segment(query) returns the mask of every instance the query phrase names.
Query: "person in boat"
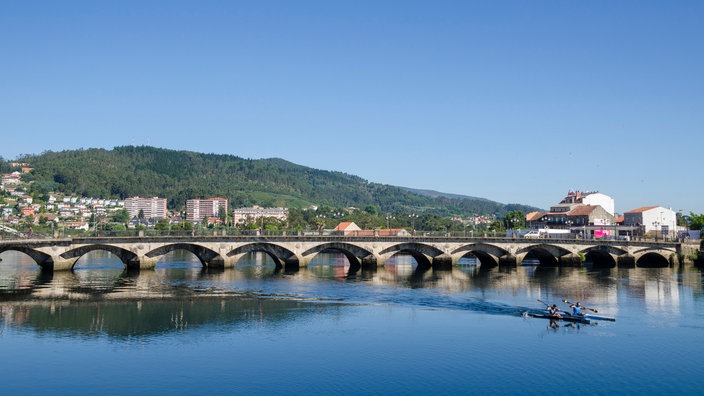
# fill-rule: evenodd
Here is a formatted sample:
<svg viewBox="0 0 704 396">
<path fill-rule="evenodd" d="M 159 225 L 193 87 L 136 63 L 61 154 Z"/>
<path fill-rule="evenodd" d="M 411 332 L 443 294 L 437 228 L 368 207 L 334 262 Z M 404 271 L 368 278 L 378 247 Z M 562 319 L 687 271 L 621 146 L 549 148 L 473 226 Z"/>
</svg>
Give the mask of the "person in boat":
<svg viewBox="0 0 704 396">
<path fill-rule="evenodd" d="M 580 316 L 585 314 L 584 310 L 583 312 L 583 308 L 580 303 L 581 302 L 577 302 L 575 303 L 570 305 L 571 309 L 572 307 L 573 315 L 580 315 Z"/>
<path fill-rule="evenodd" d="M 561 318 L 561 314 L 560 314 L 557 306 L 555 305 L 557 304 L 553 304 L 552 306 L 548 308 L 549 316 L 552 317 L 557 318 Z"/>
</svg>

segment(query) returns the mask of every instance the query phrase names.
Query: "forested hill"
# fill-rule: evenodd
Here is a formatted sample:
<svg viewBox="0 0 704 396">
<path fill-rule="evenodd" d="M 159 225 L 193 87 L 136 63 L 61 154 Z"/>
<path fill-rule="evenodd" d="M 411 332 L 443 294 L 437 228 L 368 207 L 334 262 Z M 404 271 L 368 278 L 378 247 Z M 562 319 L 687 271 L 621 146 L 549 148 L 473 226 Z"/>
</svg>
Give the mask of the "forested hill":
<svg viewBox="0 0 704 396">
<path fill-rule="evenodd" d="M 381 213 L 417 211 L 441 215 L 490 214 L 501 215 L 510 209 L 527 211 L 535 209 L 521 205 L 506 205 L 484 199 L 452 196 L 432 196 L 397 187 L 369 182 L 359 177 L 337 172 L 312 169 L 280 159 L 252 160 L 230 155 L 207 154 L 163 149 L 145 146 L 121 146 L 111 150 L 92 149 L 51 152 L 27 156 L 17 159 L 28 164 L 34 169 L 28 177 L 34 180 L 33 188 L 39 192 L 57 191 L 91 197 L 120 198 L 135 196 L 149 197 L 154 196 L 167 197 L 171 208 L 183 208 L 186 200 L 192 198 L 225 197 L 234 207 L 256 205 L 266 206 L 301 207 L 313 205 L 341 208 L 351 206 L 363 208 L 374 206 Z"/>
</svg>

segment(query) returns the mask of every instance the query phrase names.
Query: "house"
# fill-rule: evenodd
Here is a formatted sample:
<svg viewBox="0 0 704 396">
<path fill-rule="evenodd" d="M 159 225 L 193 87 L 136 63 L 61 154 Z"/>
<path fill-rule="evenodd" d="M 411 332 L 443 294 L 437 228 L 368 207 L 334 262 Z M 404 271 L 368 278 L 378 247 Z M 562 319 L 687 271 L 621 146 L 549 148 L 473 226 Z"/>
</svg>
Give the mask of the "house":
<svg viewBox="0 0 704 396">
<path fill-rule="evenodd" d="M 78 221 L 76 222 L 70 222 L 60 223 L 60 226 L 62 226 L 66 229 L 83 230 L 89 230 L 89 226 L 88 222 L 82 222 Z"/>
<path fill-rule="evenodd" d="M 351 236 L 368 237 L 385 237 L 400 236 L 404 237 L 411 236 L 411 233 L 405 229 L 401 228 L 395 229 L 381 229 L 367 230 L 351 231 Z M 345 234 L 346 236 L 349 234 Z"/>
<path fill-rule="evenodd" d="M 150 223 L 144 218 L 140 218 L 136 216 L 133 216 L 127 225 L 128 228 L 135 228 L 139 226 L 145 227 L 145 228 L 150 226 Z"/>
<path fill-rule="evenodd" d="M 533 211 L 535 212 L 530 212 L 526 214 L 526 219 L 525 217 L 526 225 L 531 228 L 536 228 L 540 226 L 543 222 L 543 218 L 547 212 Z"/>
<path fill-rule="evenodd" d="M 579 226 L 584 225 L 594 225 L 598 226 L 603 225 L 610 225 L 615 224 L 615 217 L 599 205 L 594 206 L 590 205 L 576 207 L 566 214 L 567 218 L 565 222 L 569 225 Z"/>
<path fill-rule="evenodd" d="M 23 217 L 25 217 L 36 214 L 34 208 L 30 207 L 23 207 L 19 209 Z"/>
<path fill-rule="evenodd" d="M 638 208 L 625 212 L 623 216 L 623 226 L 636 226 L 641 228 L 644 235 L 661 235 L 664 237 L 675 237 L 677 226 L 677 219 L 675 211 L 671 209 L 658 206 L 648 206 Z"/>
<path fill-rule="evenodd" d="M 54 213 L 42 213 L 37 216 L 37 221 L 42 220 L 40 219 L 45 218 L 47 222 L 56 222 L 58 218 L 58 215 Z"/>
<path fill-rule="evenodd" d="M 576 191 L 569 191 L 566 197 L 557 205 L 578 205 L 601 206 L 607 212 L 613 216 L 615 215 L 615 208 L 614 199 L 604 194 L 597 191 L 589 192 L 582 192 L 578 190 Z M 553 211 L 552 207 L 550 211 Z"/>
<path fill-rule="evenodd" d="M 384 229 L 364 230 L 359 227 L 353 222 L 342 222 L 332 231 L 332 235 L 355 236 L 363 237 L 384 236 L 410 236 L 411 234 L 407 230 L 402 228 Z"/>
<path fill-rule="evenodd" d="M 591 226 L 603 226 L 615 224 L 614 201 L 612 198 L 597 192 L 591 192 L 569 191 L 566 197 L 561 200 L 558 204 L 551 206 L 549 212 L 531 212 L 526 215 L 526 224 L 533 228 L 539 227 L 556 228 L 570 228 L 578 226 L 584 227 Z"/>
<path fill-rule="evenodd" d="M 361 228 L 357 226 L 354 222 L 341 222 L 332 232 L 333 235 L 356 236 L 361 229 Z"/>
</svg>

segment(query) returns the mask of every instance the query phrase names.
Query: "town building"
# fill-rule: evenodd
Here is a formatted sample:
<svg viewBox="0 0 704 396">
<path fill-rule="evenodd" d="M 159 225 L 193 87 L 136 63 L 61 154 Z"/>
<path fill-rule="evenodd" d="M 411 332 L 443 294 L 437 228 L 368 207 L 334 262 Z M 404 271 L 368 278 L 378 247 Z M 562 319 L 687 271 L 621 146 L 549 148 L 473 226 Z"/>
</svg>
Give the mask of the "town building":
<svg viewBox="0 0 704 396">
<path fill-rule="evenodd" d="M 614 200 L 605 194 L 594 192 L 583 193 L 579 191 L 569 191 L 566 197 L 557 204 L 552 206 L 548 212 L 531 212 L 526 215 L 526 224 L 532 228 L 570 229 L 573 233 L 588 237 L 610 236 L 609 226 L 613 227 L 616 223 Z"/>
<path fill-rule="evenodd" d="M 658 206 L 648 206 L 638 208 L 625 212 L 623 216 L 623 226 L 637 227 L 641 229 L 642 235 L 661 235 L 664 237 L 675 237 L 677 230 L 677 217 L 675 212 L 671 209 Z"/>
<path fill-rule="evenodd" d="M 613 217 L 615 214 L 615 203 L 614 199 L 602 193 L 596 191 L 594 192 L 583 192 L 576 190 L 578 191 L 569 191 L 567 195 L 557 206 L 583 205 L 596 206 L 600 206 Z"/>
<path fill-rule="evenodd" d="M 240 224 L 249 221 L 255 221 L 261 218 L 273 217 L 274 218 L 285 221 L 287 217 L 288 209 L 279 207 L 277 208 L 265 208 L 258 206 L 254 206 L 250 207 L 233 209 L 233 224 Z"/>
<path fill-rule="evenodd" d="M 333 229 L 332 234 L 335 235 L 353 236 L 357 233 L 363 230 L 353 222 L 342 222 L 337 225 L 335 229 Z"/>
<path fill-rule="evenodd" d="M 410 236 L 411 234 L 406 229 L 402 228 L 379 229 L 367 230 L 363 230 L 353 222 L 340 222 L 330 234 L 336 235 L 362 237 L 367 236 L 367 237 L 384 236 Z"/>
<path fill-rule="evenodd" d="M 208 217 L 220 217 L 221 209 L 223 212 L 226 219 L 228 215 L 228 200 L 224 198 L 210 198 L 206 199 L 190 199 L 186 201 L 186 220 L 193 222 L 199 222 Z"/>
<path fill-rule="evenodd" d="M 131 217 L 139 216 L 141 211 L 145 219 L 153 219 L 166 218 L 167 214 L 167 210 L 166 207 L 167 203 L 165 198 L 160 198 L 156 197 L 148 198 L 133 197 L 125 199 L 125 208 Z"/>
</svg>

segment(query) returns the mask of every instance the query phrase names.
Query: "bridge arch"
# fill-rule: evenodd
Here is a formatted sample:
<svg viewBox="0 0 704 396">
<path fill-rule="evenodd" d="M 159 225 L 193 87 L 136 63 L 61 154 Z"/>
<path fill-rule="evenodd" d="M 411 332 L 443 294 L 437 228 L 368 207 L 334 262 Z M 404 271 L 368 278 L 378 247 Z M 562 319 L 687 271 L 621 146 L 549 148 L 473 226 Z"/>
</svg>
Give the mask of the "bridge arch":
<svg viewBox="0 0 704 396">
<path fill-rule="evenodd" d="M 643 254 L 636 258 L 636 266 L 644 268 L 664 268 L 670 265 L 668 259 L 658 252 L 648 252 Z"/>
<path fill-rule="evenodd" d="M 40 251 L 24 246 L 2 246 L 0 249 L 0 253 L 7 251 L 15 251 L 23 253 L 27 255 L 31 258 L 44 270 L 49 270 L 53 269 L 54 263 L 53 258 L 49 255 Z"/>
<path fill-rule="evenodd" d="M 535 257 L 539 262 L 539 266 L 548 267 L 555 267 L 559 265 L 563 258 L 571 261 L 574 260 L 574 253 L 562 247 L 550 244 L 540 244 L 536 245 L 531 245 L 518 250 L 516 253 L 516 264 L 520 266 L 523 261 L 529 254 Z"/>
<path fill-rule="evenodd" d="M 469 245 L 463 246 L 451 252 L 452 258 L 452 264 L 456 265 L 460 258 L 470 253 L 474 254 L 482 267 L 487 268 L 492 268 L 498 266 L 500 258 L 509 254 L 507 250 L 498 247 L 494 245 L 483 243 L 475 243 Z"/>
<path fill-rule="evenodd" d="M 641 267 L 646 267 L 650 268 L 655 267 L 665 267 L 670 266 L 669 257 L 677 252 L 673 251 L 675 250 L 663 249 L 657 246 L 654 246 L 649 248 L 643 249 L 633 252 L 636 266 Z"/>
<path fill-rule="evenodd" d="M 421 243 L 412 243 L 402 243 L 390 246 L 379 252 L 380 264 L 383 265 L 392 256 L 399 253 L 406 253 L 410 255 L 416 260 L 419 269 L 424 270 L 431 268 L 445 268 L 451 265 L 451 258 L 442 251 L 432 246 Z"/>
<path fill-rule="evenodd" d="M 593 268 L 615 268 L 618 264 L 618 257 L 629 254 L 626 250 L 625 250 L 611 246 L 601 245 L 593 246 L 582 251 L 585 256 L 585 261 L 588 261 L 592 263 Z"/>
<path fill-rule="evenodd" d="M 302 253 L 303 258 L 308 264 L 316 254 L 326 251 L 334 251 L 342 253 L 348 260 L 352 268 L 361 267 L 367 268 L 370 267 L 375 267 L 377 263 L 377 259 L 372 252 L 353 244 L 347 243 L 326 243 L 318 245 L 307 250 Z"/>
<path fill-rule="evenodd" d="M 218 253 L 211 249 L 197 244 L 185 243 L 176 243 L 174 244 L 166 244 L 161 246 L 146 253 L 145 256 L 155 262 L 159 260 L 164 255 L 173 251 L 180 250 L 184 250 L 193 253 L 199 260 L 204 267 L 224 267 L 224 260 Z"/>
<path fill-rule="evenodd" d="M 92 245 L 84 245 L 67 251 L 60 255 L 61 258 L 72 262 L 71 269 L 72 269 L 76 262 L 84 255 L 93 251 L 107 251 L 119 258 L 124 265 L 128 268 L 139 268 L 139 259 L 137 254 L 125 249 L 113 245 L 99 244 L 94 244 Z"/>
<path fill-rule="evenodd" d="M 273 260 L 277 268 L 285 267 L 290 269 L 294 268 L 298 268 L 300 264 L 300 260 L 294 252 L 279 245 L 266 242 L 256 242 L 241 246 L 227 253 L 226 256 L 231 259 L 232 265 L 236 265 L 237 261 L 243 256 L 248 253 L 257 252 L 263 252 Z"/>
</svg>

